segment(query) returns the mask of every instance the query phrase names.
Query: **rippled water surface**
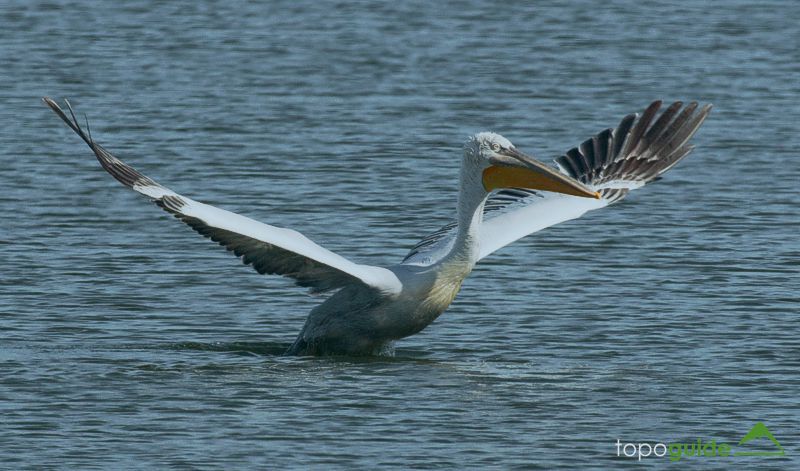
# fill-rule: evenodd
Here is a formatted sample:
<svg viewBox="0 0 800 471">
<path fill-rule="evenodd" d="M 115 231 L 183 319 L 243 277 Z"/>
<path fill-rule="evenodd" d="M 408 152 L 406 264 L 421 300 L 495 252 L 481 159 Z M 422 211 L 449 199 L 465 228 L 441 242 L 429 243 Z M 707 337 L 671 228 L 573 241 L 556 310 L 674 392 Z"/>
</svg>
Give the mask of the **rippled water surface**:
<svg viewBox="0 0 800 471">
<path fill-rule="evenodd" d="M 800 9 L 788 2 L 686 2 L 671 6 L 658 2 L 571 2 L 569 6 L 498 6 L 485 2 L 332 3 L 314 2 L 12 2 L 0 5 L 0 216 L 0 461 L 4 467 L 201 468 L 395 467 L 612 468 L 636 463 L 616 456 L 616 441 L 666 443 L 713 439 L 735 445 L 756 421 L 764 422 L 786 451 L 786 458 L 648 458 L 644 462 L 669 467 L 796 468 L 800 463 L 799 235 Z M 282 278 L 260 276 L 109 178 L 80 141 L 38 100 L 41 96 L 66 97 L 89 118 L 94 138 L 151 176 L 192 197 L 281 226 L 296 228 L 314 240 L 361 263 L 396 263 L 421 236 L 451 219 L 462 142 L 469 133 L 494 129 L 542 159 L 550 159 L 655 99 L 713 102 L 716 110 L 698 134 L 695 153 L 661 180 L 618 205 L 536 234 L 496 254 L 478 266 L 447 313 L 422 333 L 398 343 L 394 358 L 282 358 L 310 309 L 318 302 Z"/>
</svg>

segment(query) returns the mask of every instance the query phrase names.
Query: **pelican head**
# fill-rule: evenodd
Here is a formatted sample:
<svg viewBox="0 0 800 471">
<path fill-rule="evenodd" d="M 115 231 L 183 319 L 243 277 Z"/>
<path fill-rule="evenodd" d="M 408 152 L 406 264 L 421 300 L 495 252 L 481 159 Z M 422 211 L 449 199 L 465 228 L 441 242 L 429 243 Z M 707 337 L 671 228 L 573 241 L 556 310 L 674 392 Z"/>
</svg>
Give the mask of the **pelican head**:
<svg viewBox="0 0 800 471">
<path fill-rule="evenodd" d="M 569 176 L 562 174 L 520 151 L 516 149 L 509 140 L 498 134 L 490 132 L 482 132 L 470 137 L 465 146 L 465 166 L 482 172 L 481 178 L 484 189 L 488 192 L 496 189 L 509 188 L 520 188 L 549 191 L 584 197 L 599 198 L 599 194 Z"/>
</svg>

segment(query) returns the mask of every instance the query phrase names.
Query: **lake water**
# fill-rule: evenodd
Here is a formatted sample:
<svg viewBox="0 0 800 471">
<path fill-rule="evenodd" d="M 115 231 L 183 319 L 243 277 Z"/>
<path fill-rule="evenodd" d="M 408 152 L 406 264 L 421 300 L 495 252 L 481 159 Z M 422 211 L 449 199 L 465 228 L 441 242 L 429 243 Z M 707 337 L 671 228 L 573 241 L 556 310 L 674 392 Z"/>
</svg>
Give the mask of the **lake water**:
<svg viewBox="0 0 800 471">
<path fill-rule="evenodd" d="M 502 6 L 486 2 L 170 2 L 14 1 L 0 5 L 0 215 L 0 463 L 11 468 L 373 468 L 610 468 L 635 465 L 636 458 L 617 457 L 616 443 L 738 442 L 756 422 L 763 422 L 785 449 L 786 457 L 645 458 L 646 464 L 667 467 L 788 469 L 800 467 L 800 298 L 800 211 L 798 207 L 800 129 L 800 8 L 790 2 L 621 2 Z M 421 236 L 447 222 L 454 213 L 458 165 L 465 136 L 484 129 L 500 132 L 521 148 L 547 161 L 655 99 L 713 102 L 716 108 L 696 137 L 696 152 L 657 183 L 635 192 L 625 202 L 528 237 L 480 263 L 449 310 L 423 333 L 398 342 L 394 358 L 291 358 L 278 355 L 292 342 L 308 311 L 319 302 L 280 277 L 262 277 L 107 176 L 84 145 L 39 99 L 69 97 L 79 113 L 88 115 L 94 138 L 150 176 L 184 194 L 277 225 L 298 229 L 320 244 L 362 263 L 395 264 Z"/>
</svg>

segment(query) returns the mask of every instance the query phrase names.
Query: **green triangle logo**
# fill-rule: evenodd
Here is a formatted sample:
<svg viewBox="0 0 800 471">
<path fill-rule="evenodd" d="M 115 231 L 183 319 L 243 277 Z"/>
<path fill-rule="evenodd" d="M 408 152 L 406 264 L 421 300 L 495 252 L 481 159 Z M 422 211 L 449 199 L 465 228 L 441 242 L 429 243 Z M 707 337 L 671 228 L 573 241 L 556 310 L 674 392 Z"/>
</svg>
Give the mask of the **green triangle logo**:
<svg viewBox="0 0 800 471">
<path fill-rule="evenodd" d="M 762 422 L 757 422 L 745 436 L 740 441 L 738 445 L 741 446 L 750 441 L 753 440 L 765 437 L 771 441 L 777 448 L 777 451 L 736 451 L 735 456 L 781 456 L 785 455 L 785 451 L 777 440 Z"/>
</svg>

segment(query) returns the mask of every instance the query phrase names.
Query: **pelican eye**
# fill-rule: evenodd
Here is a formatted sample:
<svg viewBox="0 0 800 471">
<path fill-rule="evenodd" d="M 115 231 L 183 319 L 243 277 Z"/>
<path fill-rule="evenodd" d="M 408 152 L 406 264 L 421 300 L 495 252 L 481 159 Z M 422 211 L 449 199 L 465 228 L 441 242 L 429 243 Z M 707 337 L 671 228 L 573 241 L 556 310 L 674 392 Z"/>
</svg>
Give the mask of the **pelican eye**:
<svg viewBox="0 0 800 471">
<path fill-rule="evenodd" d="M 497 143 L 496 142 L 492 142 L 490 146 L 493 152 L 498 152 L 501 150 L 501 146 Z"/>
</svg>

